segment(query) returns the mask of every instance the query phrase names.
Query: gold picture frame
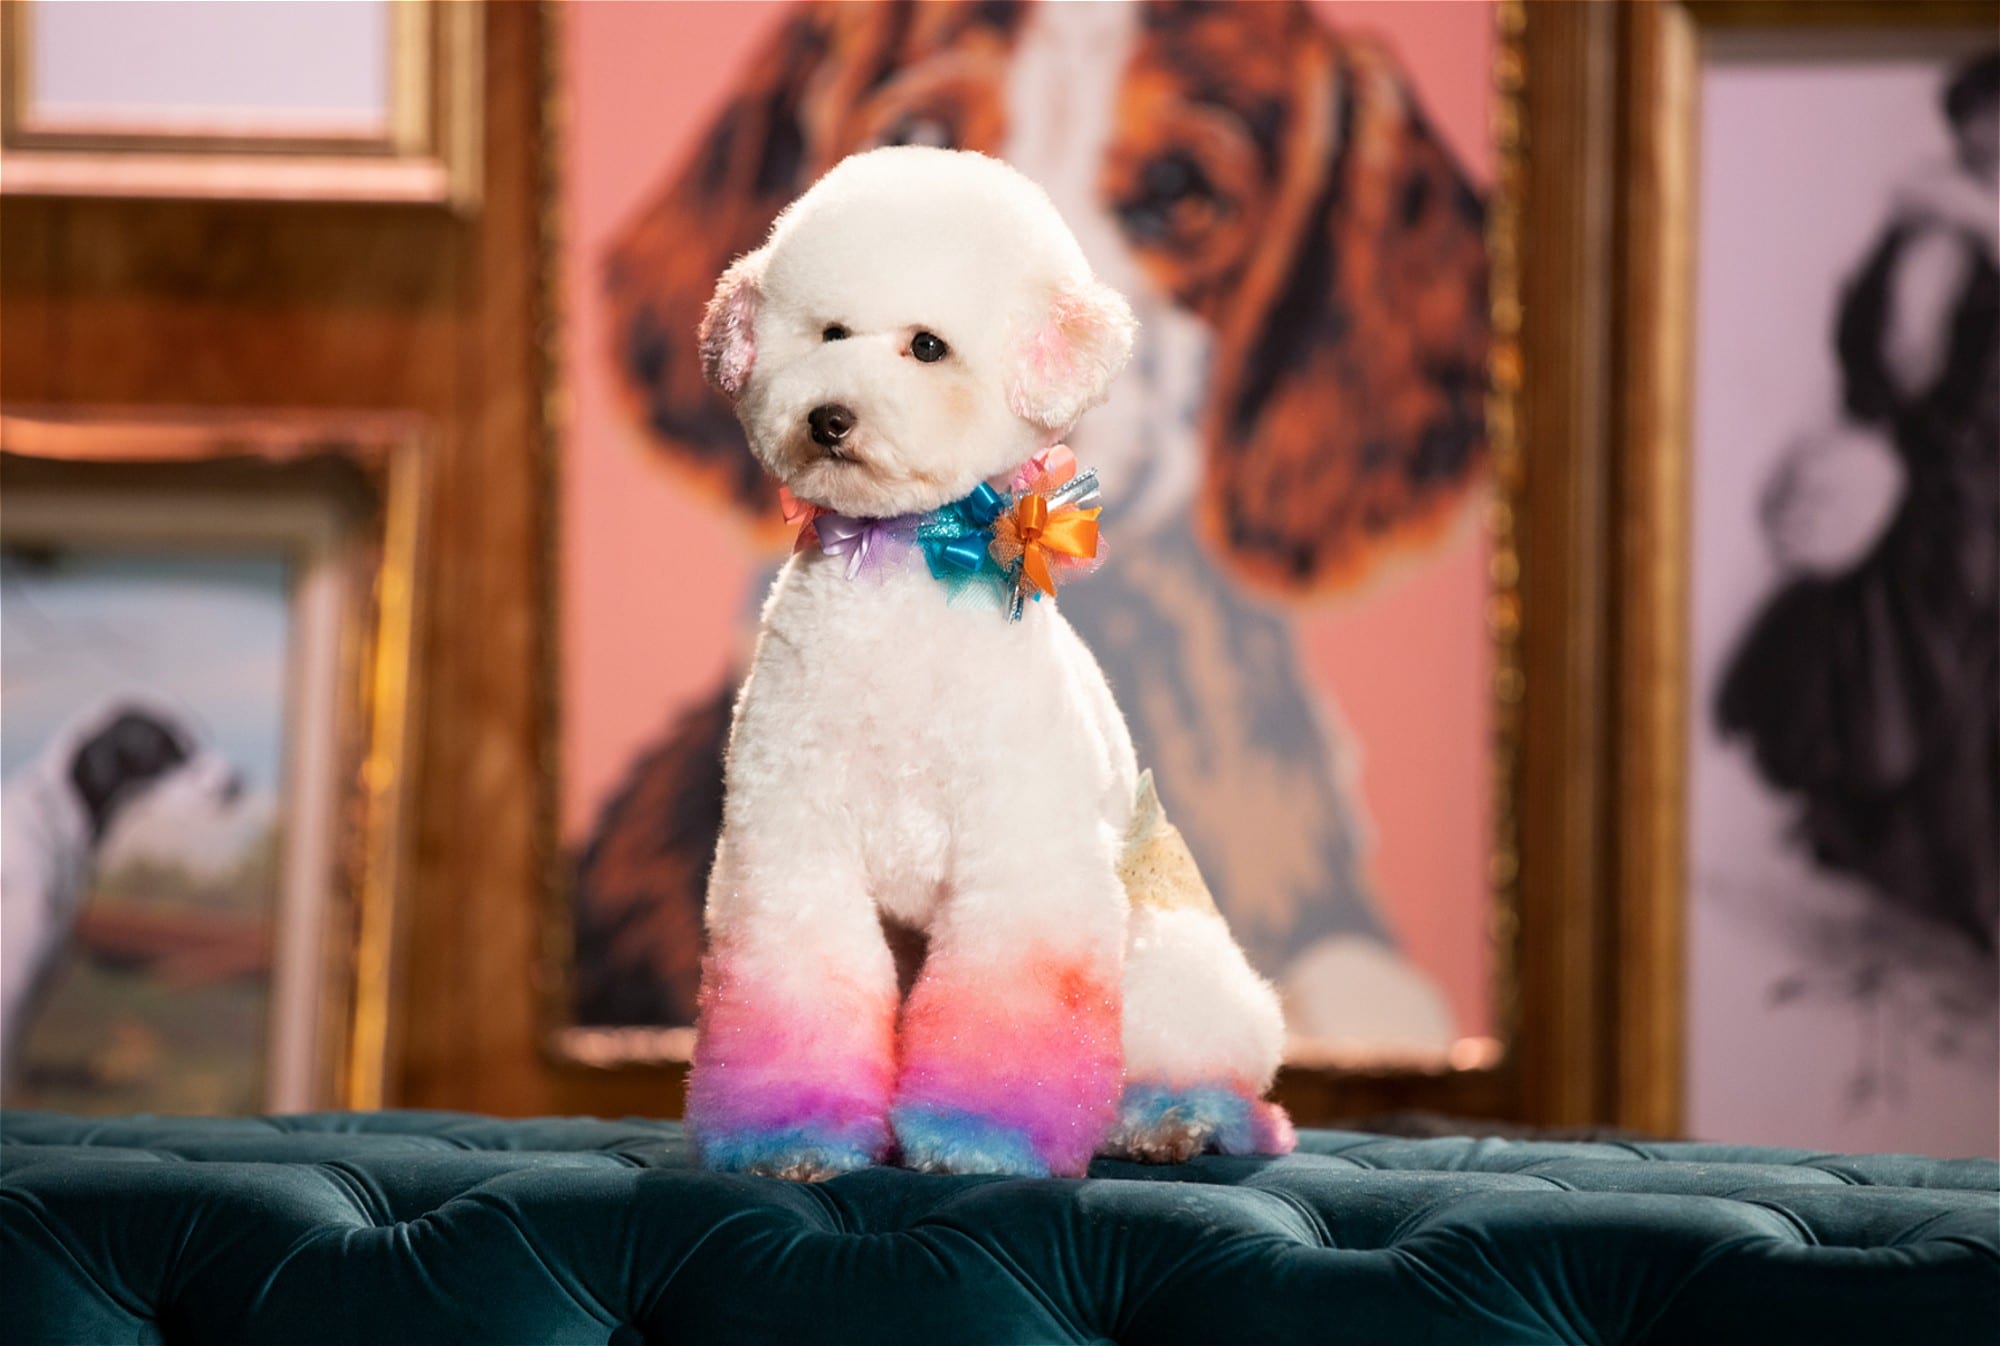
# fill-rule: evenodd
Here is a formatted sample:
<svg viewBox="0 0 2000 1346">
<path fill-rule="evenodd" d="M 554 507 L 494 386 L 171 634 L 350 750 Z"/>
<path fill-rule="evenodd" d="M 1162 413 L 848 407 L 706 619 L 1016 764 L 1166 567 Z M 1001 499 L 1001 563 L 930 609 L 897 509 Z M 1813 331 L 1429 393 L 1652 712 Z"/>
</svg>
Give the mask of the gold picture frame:
<svg viewBox="0 0 2000 1346">
<path fill-rule="evenodd" d="M 276 966 L 293 966 L 292 989 L 273 985 L 273 1064 L 284 1049 L 306 1057 L 272 1072 L 273 1108 L 379 1108 L 392 1084 L 401 895 L 406 887 L 419 684 L 417 651 L 423 518 L 430 456 L 422 423 L 408 415 L 47 410 L 25 409 L 0 415 L 0 471 L 5 471 L 6 543 L 76 541 L 126 550 L 195 544 L 206 550 L 279 549 L 295 560 L 301 598 L 328 619 L 319 633 L 305 629 L 293 660 L 296 700 L 323 713 L 302 715 L 287 793 L 308 795 L 328 841 L 287 867 L 287 882 L 306 889 L 279 899 L 313 928 L 277 932 Z"/>
<path fill-rule="evenodd" d="M 161 130 L 45 124 L 35 117 L 32 31 L 35 0 L 0 0 L 0 191 L 22 195 L 200 198 L 431 203 L 469 210 L 479 199 L 480 136 L 479 81 L 483 20 L 479 5 L 444 0 L 389 0 L 388 107 L 380 132 L 273 128 L 268 134 L 236 127 Z"/>
<path fill-rule="evenodd" d="M 1492 849 L 1488 863 L 1496 1036 L 1465 1037 L 1437 1053 L 1322 1052 L 1282 1068 L 1276 1094 L 1303 1122 L 1415 1107 L 1487 1116 L 1524 1115 L 1541 1106 L 1525 1101 L 1528 1085 L 1564 1072 L 1536 1066 L 1546 1055 L 1521 979 L 1541 969 L 1540 954 L 1526 949 L 1521 901 L 1524 754 L 1523 713 L 1527 702 L 1522 541 L 1527 491 L 1547 488 L 1524 473 L 1520 409 L 1523 398 L 1522 260 L 1528 135 L 1527 44 L 1531 27 L 1552 27 L 1526 0 L 1496 0 L 1492 97 L 1496 166 L 1487 224 L 1492 328 L 1488 413 L 1494 487 L 1486 519 L 1492 539 L 1486 621 L 1493 643 Z M 551 1062 L 596 1071 L 658 1070 L 678 1086 L 693 1045 L 691 1027 L 580 1027 L 570 1019 L 573 911 L 558 823 L 560 609 L 557 601 L 561 538 L 553 508 L 543 516 L 543 604 L 540 703 L 544 769 L 539 837 L 547 900 L 540 964 L 542 1045 Z M 549 1 L 540 6 L 544 33 L 542 66 L 541 239 L 544 499 L 557 499 L 566 404 L 561 340 L 562 160 L 565 113 L 559 61 L 564 6 Z M 1562 120 L 1563 104 L 1535 114 Z M 660 1106 L 673 1110 L 671 1089 Z M 1563 695 L 1552 680 L 1550 698 Z"/>
<path fill-rule="evenodd" d="M 1615 743 L 1605 819 L 1614 838 L 1606 881 L 1618 900 L 1612 929 L 1610 1009 L 1618 1046 L 1608 1079 L 1607 1109 L 1625 1124 L 1669 1134 L 1681 1130 L 1685 1108 L 1685 1028 L 1690 582 L 1694 295 L 1701 70 L 1705 43 L 1718 33 L 1965 30 L 1993 36 L 2000 9 L 1989 0 L 1652 0 L 1626 6 L 1618 38 L 1616 95 L 1605 89 L 1600 106 L 1622 130 L 1615 175 L 1597 196 L 1622 245 L 1611 273 L 1612 356 L 1594 390 L 1608 408 L 1613 451 L 1610 520 L 1602 544 L 1610 581 L 1611 734 Z"/>
</svg>

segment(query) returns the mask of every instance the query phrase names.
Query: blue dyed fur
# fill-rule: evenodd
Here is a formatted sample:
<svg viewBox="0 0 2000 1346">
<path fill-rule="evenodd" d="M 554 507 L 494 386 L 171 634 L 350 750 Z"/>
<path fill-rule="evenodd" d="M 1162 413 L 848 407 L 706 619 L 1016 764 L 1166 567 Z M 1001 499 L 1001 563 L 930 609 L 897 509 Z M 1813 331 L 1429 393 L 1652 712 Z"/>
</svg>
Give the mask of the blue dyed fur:
<svg viewBox="0 0 2000 1346">
<path fill-rule="evenodd" d="M 1226 1086 L 1170 1086 L 1136 1083 L 1127 1085 L 1121 1098 L 1118 1128 L 1122 1135 L 1146 1135 L 1170 1129 L 1184 1129 L 1207 1133 L 1208 1146 L 1229 1155 L 1255 1152 L 1251 1099 Z"/>
<path fill-rule="evenodd" d="M 961 1173 L 993 1173 L 1029 1176 L 1049 1176 L 1049 1165 L 1037 1154 L 1026 1133 L 975 1114 L 951 1109 L 928 1107 L 901 1107 L 892 1110 L 891 1121 L 902 1152 L 902 1165 L 912 1169 Z"/>
<path fill-rule="evenodd" d="M 757 1170 L 776 1173 L 799 1168 L 846 1172 L 871 1166 L 877 1157 L 865 1142 L 827 1129 L 796 1127 L 773 1131 L 737 1130 L 718 1132 L 703 1129 L 697 1142 L 702 1163 L 721 1172 Z"/>
</svg>

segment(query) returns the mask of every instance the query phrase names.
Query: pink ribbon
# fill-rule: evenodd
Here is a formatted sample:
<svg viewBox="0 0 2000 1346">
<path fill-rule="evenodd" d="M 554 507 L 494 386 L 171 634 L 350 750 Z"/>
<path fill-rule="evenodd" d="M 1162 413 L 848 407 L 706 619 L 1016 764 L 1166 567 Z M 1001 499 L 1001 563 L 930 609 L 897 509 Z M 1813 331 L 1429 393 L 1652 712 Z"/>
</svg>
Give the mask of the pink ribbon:
<svg viewBox="0 0 2000 1346">
<path fill-rule="evenodd" d="M 1012 480 L 1010 490 L 1016 494 L 1033 489 L 1042 489 L 1044 479 L 1050 479 L 1049 486 L 1059 486 L 1074 477 L 1077 471 L 1077 461 L 1071 449 L 1066 444 L 1058 444 L 1039 451 L 1017 470 Z"/>
</svg>

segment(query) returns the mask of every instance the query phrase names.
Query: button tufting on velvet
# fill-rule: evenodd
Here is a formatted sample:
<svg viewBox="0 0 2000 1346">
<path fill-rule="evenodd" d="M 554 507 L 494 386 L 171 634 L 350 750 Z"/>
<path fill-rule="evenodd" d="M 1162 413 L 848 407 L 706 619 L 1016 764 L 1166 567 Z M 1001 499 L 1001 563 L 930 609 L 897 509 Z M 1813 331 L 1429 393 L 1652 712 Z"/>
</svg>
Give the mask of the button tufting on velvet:
<svg viewBox="0 0 2000 1346">
<path fill-rule="evenodd" d="M 275 1119 L 76 1119 L 22 1114 L 0 1120 L 0 1263 L 8 1270 L 0 1336 L 11 1341 L 606 1341 L 617 1343 L 920 1341 L 1464 1341 L 1989 1340 L 2000 1317 L 2000 1164 L 1683 1145 L 1557 1145 L 1304 1132 L 1298 1154 L 1279 1160 L 1208 1157 L 1171 1169 L 1100 1161 L 1087 1181 L 944 1178 L 873 1168 L 810 1187 L 694 1170 L 676 1125 L 385 1113 Z"/>
</svg>

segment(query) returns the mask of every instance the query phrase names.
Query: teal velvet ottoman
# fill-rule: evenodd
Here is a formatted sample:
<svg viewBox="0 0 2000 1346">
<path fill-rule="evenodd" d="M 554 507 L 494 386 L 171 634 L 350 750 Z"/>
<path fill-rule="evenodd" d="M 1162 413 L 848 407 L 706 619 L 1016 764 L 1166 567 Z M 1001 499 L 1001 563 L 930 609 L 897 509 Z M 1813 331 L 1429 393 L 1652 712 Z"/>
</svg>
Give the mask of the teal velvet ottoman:
<svg viewBox="0 0 2000 1346">
<path fill-rule="evenodd" d="M 0 1116 L 0 1337 L 9 1342 L 702 1343 L 1993 1342 L 2000 1339 L 2000 1167 L 1990 1161 L 1840 1156 L 1698 1144 L 1579 1144 L 1303 1133 L 1299 1153 L 1280 1160 L 1207 1157 L 1173 1169 L 1100 1162 L 1085 1181 L 935 1177 L 877 1168 L 812 1187 L 698 1171 L 675 1123 L 556 1120 L 506 1122 L 461 1115 L 388 1113 L 222 1120 Z"/>
</svg>

